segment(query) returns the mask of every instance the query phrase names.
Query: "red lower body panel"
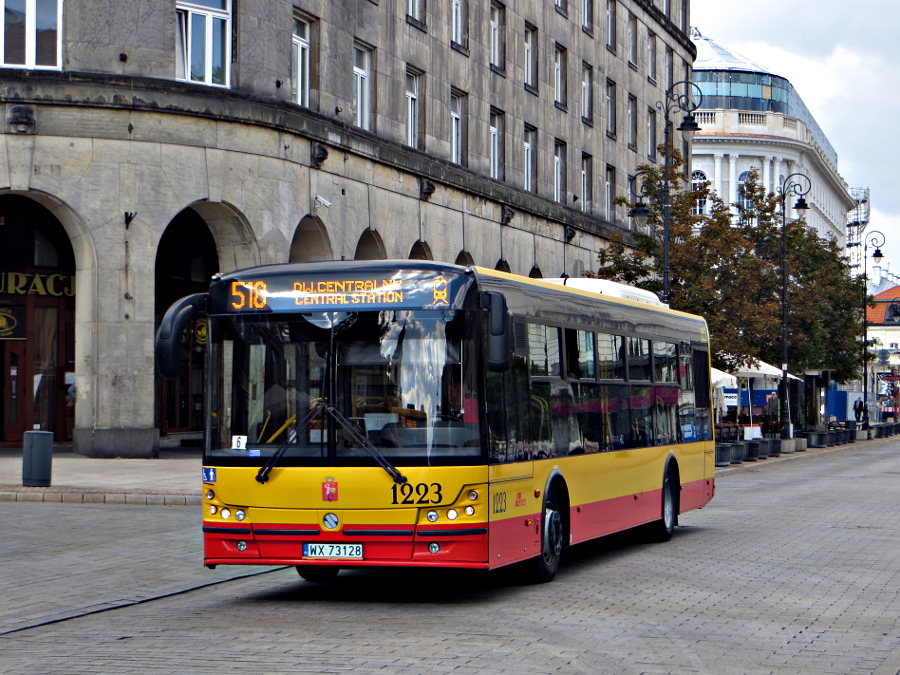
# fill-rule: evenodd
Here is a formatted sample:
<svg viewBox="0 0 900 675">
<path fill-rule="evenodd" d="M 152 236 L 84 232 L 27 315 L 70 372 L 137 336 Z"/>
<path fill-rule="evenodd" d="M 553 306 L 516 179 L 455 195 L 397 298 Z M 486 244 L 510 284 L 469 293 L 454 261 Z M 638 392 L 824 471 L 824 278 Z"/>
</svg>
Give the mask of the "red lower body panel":
<svg viewBox="0 0 900 675">
<path fill-rule="evenodd" d="M 204 561 L 207 565 L 230 564 L 293 565 L 311 564 L 350 567 L 381 566 L 433 566 L 483 569 L 487 567 L 487 546 L 488 538 L 486 525 L 471 527 L 403 526 L 390 528 L 354 526 L 352 530 L 325 532 L 314 526 L 291 526 L 258 524 L 236 527 L 213 525 L 204 525 Z M 363 544 L 364 559 L 303 558 L 303 543 Z M 436 543 L 440 549 L 436 552 L 430 551 L 431 543 Z M 247 547 L 242 552 L 238 547 L 240 541 Z"/>
</svg>

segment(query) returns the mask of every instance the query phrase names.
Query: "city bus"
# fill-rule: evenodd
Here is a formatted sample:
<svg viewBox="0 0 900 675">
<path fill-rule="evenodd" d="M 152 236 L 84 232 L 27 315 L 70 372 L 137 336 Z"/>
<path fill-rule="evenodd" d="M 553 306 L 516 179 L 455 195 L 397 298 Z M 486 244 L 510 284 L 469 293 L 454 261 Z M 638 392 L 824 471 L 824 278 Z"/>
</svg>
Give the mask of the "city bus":
<svg viewBox="0 0 900 675">
<path fill-rule="evenodd" d="M 415 260 L 380 260 L 271 265 L 214 275 L 208 292 L 181 298 L 164 315 L 156 339 L 157 365 L 163 378 L 179 374 L 187 331 L 202 331 L 208 340 L 202 487 L 204 562 L 208 567 L 233 564 L 290 565 L 306 580 L 329 581 L 342 568 L 389 566 L 491 570 L 518 562 L 536 582 L 552 580 L 567 546 L 638 526 L 650 540 L 668 541 L 681 513 L 707 505 L 715 490 L 708 330 L 702 318 L 668 309 L 652 293 L 597 279 L 532 279 L 489 269 Z"/>
</svg>

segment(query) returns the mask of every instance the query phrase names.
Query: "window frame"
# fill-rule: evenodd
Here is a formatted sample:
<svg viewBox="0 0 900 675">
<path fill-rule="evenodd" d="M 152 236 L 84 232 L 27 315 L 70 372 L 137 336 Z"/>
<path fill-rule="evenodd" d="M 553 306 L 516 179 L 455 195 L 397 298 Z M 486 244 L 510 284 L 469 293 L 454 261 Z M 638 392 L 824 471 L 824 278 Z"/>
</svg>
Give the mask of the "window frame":
<svg viewBox="0 0 900 675">
<path fill-rule="evenodd" d="M 606 116 L 607 120 L 606 129 L 606 133 L 609 138 L 615 139 L 617 127 L 617 93 L 615 80 L 607 79 L 606 94 Z"/>
<path fill-rule="evenodd" d="M 539 87 L 539 53 L 538 28 L 527 22 L 526 21 L 524 32 L 524 85 L 527 90 L 537 95 Z"/>
<path fill-rule="evenodd" d="M 451 45 L 454 44 L 465 49 L 468 49 L 468 0 L 450 0 L 451 14 L 450 20 L 451 28 Z"/>
<path fill-rule="evenodd" d="M 555 43 L 554 52 L 554 102 L 556 106 L 566 110 L 567 104 L 567 49 L 559 43 Z"/>
<path fill-rule="evenodd" d="M 62 70 L 63 22 L 63 8 L 64 0 L 56 0 L 56 7 L 55 30 L 56 35 L 54 57 L 55 63 L 51 65 L 38 63 L 39 49 L 37 18 L 37 0 L 25 0 L 24 43 L 24 54 L 23 63 L 6 62 L 6 23 L 0 29 L 0 67 L 28 70 Z"/>
<path fill-rule="evenodd" d="M 582 62 L 582 84 L 581 82 L 582 97 L 581 114 L 583 122 L 592 123 L 593 119 L 593 67 L 586 62 Z"/>
<path fill-rule="evenodd" d="M 374 49 L 359 41 L 355 41 L 353 48 L 353 72 L 354 82 L 352 103 L 353 125 L 367 131 L 372 131 L 373 123 L 372 116 L 372 93 L 374 89 L 372 85 L 372 68 L 374 60 Z M 365 64 L 363 68 L 357 65 L 357 54 L 363 54 Z"/>
<path fill-rule="evenodd" d="M 616 54 L 617 32 L 617 0 L 607 0 L 606 42 L 606 46 L 612 53 Z"/>
<path fill-rule="evenodd" d="M 562 204 L 566 203 L 567 188 L 566 184 L 567 162 L 567 146 L 566 142 L 560 139 L 554 139 L 554 145 L 553 200 Z"/>
<path fill-rule="evenodd" d="M 489 132 L 490 136 L 489 149 L 489 165 L 490 177 L 497 180 L 504 180 L 504 129 L 505 115 L 503 111 L 492 107 L 489 114 Z"/>
<path fill-rule="evenodd" d="M 505 69 L 505 5 L 492 0 L 489 15 L 490 19 L 489 28 L 490 35 L 489 44 L 489 62 L 492 69 L 502 73 Z"/>
<path fill-rule="evenodd" d="M 451 150 L 451 162 L 461 166 L 465 166 L 467 158 L 466 147 L 466 122 L 467 94 L 455 88 L 451 88 L 450 97 Z M 454 101 L 455 99 L 457 109 L 454 111 Z"/>
<path fill-rule="evenodd" d="M 407 65 L 405 76 L 406 120 L 406 145 L 414 149 L 421 149 L 421 129 L 422 113 L 420 100 L 423 81 L 423 72 Z"/>
<path fill-rule="evenodd" d="M 593 158 L 590 154 L 582 153 L 581 174 L 581 196 L 580 194 L 581 210 L 584 213 L 590 213 L 593 209 Z"/>
<path fill-rule="evenodd" d="M 292 30 L 292 101 L 298 105 L 305 107 L 310 107 L 310 87 L 312 28 L 312 21 L 303 16 L 293 16 L 294 23 Z M 305 37 L 297 32 L 298 23 L 305 26 L 306 33 Z"/>
<path fill-rule="evenodd" d="M 657 113 L 655 109 L 651 107 L 648 107 L 647 124 L 647 154 L 649 159 L 656 162 L 657 150 Z"/>
<path fill-rule="evenodd" d="M 230 88 L 231 68 L 233 49 L 232 33 L 233 27 L 233 0 L 224 0 L 227 9 L 218 9 L 211 6 L 185 0 L 177 0 L 176 5 L 177 32 L 176 40 L 176 56 L 176 80 L 199 85 L 224 88 Z M 195 79 L 192 72 L 193 40 L 194 40 L 193 19 L 197 16 L 202 16 L 205 22 L 203 51 L 204 73 L 202 79 Z M 222 82 L 214 81 L 215 27 L 217 21 L 224 22 L 222 57 L 224 73 Z M 178 75 L 179 65 L 182 71 L 181 76 Z"/>
<path fill-rule="evenodd" d="M 538 148 L 538 133 L 536 128 L 526 123 L 524 126 L 523 139 L 523 146 L 524 158 L 523 162 L 524 178 L 524 182 L 523 189 L 528 192 L 535 193 L 537 190 L 537 176 L 538 160 L 537 156 Z"/>
</svg>

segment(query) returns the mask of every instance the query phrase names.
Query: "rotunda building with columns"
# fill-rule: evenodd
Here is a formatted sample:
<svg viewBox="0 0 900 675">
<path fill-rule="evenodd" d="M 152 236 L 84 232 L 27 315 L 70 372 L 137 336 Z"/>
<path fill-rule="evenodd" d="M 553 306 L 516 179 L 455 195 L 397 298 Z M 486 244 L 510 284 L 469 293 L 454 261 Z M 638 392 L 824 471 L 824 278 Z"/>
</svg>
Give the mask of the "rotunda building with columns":
<svg viewBox="0 0 900 675">
<path fill-rule="evenodd" d="M 708 182 L 726 204 L 733 205 L 740 202 L 740 185 L 749 179 L 754 168 L 766 192 L 778 194 L 786 178 L 795 173 L 805 174 L 811 181 L 811 190 L 805 197 L 810 206 L 805 220 L 821 237 L 835 240 L 842 249 L 845 245 L 848 212 L 857 205 L 846 182 L 839 173 L 837 153 L 796 90 L 787 79 L 770 72 L 746 58 L 702 35 L 695 27 L 690 38 L 698 49 L 692 77 L 703 94 L 702 105 L 695 114 L 701 131 L 696 134 L 692 150 L 692 183 Z M 696 206 L 702 212 L 710 207 L 702 202 Z"/>
</svg>

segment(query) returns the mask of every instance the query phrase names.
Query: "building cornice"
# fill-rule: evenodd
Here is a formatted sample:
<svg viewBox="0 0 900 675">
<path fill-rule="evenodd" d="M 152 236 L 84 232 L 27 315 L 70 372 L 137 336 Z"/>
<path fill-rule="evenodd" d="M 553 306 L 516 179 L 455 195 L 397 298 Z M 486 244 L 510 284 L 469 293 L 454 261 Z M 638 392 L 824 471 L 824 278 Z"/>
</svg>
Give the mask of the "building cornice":
<svg viewBox="0 0 900 675">
<path fill-rule="evenodd" d="M 631 244 L 631 232 L 617 225 L 485 176 L 474 171 L 416 150 L 286 101 L 261 97 L 241 91 L 152 78 L 79 72 L 33 71 L 17 69 L 0 69 L 0 103 L 6 104 L 131 111 L 190 117 L 244 125 L 248 124 L 298 136 L 347 153 L 355 154 L 429 180 L 529 214 L 606 238 L 616 230 Z M 91 136 L 122 140 L 133 140 L 131 133 L 123 124 L 122 127 L 91 128 Z M 39 129 L 37 133 L 53 133 Z M 303 165 L 312 162 L 300 160 Z"/>
</svg>

